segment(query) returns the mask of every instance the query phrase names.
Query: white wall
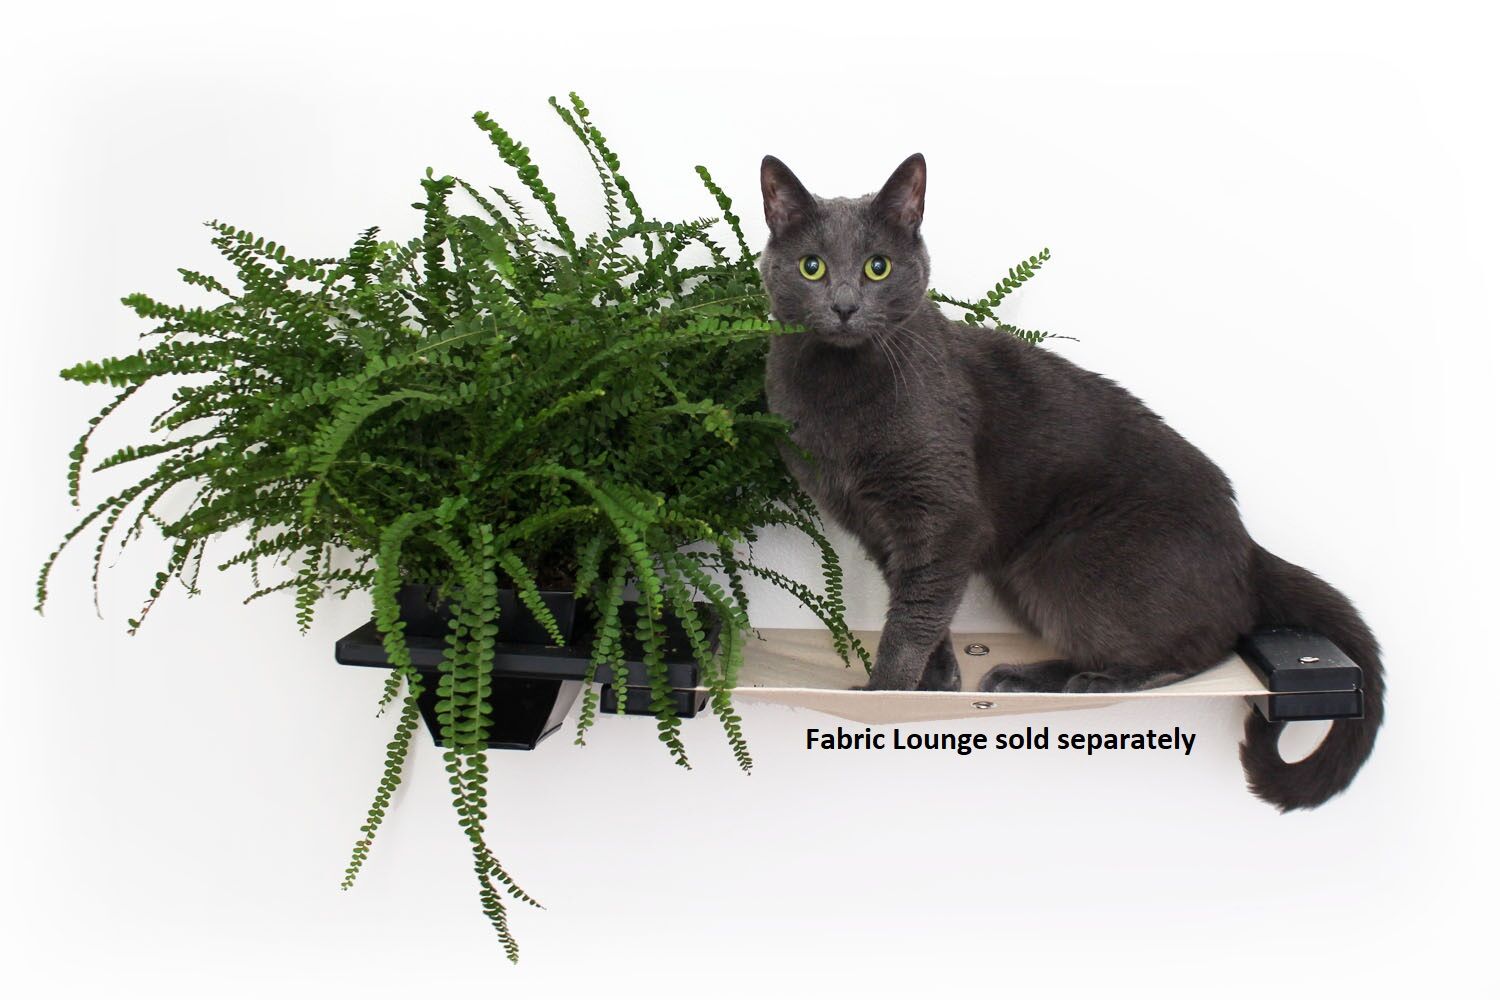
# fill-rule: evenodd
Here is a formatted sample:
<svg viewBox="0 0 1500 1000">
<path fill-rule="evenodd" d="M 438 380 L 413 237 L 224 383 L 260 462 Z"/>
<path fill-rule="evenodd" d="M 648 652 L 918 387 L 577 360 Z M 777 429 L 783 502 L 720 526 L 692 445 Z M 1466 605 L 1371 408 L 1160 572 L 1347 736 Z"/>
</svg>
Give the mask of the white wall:
<svg viewBox="0 0 1500 1000">
<path fill-rule="evenodd" d="M 506 6 L 239 4 L 68 6 L 11 15 L 4 44 L 3 261 L 10 484 L 5 493 L 5 797 L 0 829 L 0 983 L 14 996 L 402 996 L 465 984 L 530 996 L 889 992 L 933 986 L 1119 995 L 1307 995 L 1341 984 L 1475 996 L 1492 987 L 1495 805 L 1491 744 L 1496 475 L 1494 34 L 1462 8 L 1259 4 L 1234 17 L 1201 5 L 967 10 L 945 4 L 618 5 L 593 11 L 554 1 L 522 16 Z M 210 577 L 193 603 L 173 590 L 137 639 L 122 634 L 162 550 L 143 545 L 105 578 L 103 622 L 89 606 L 85 549 L 66 558 L 45 620 L 28 612 L 35 567 L 73 518 L 62 489 L 67 449 L 104 396 L 55 379 L 63 364 L 130 350 L 139 325 L 115 300 L 134 289 L 173 294 L 174 268 L 213 263 L 200 220 L 222 217 L 312 254 L 339 252 L 364 225 L 411 234 L 421 169 L 503 178 L 468 114 L 484 107 L 523 139 L 581 218 L 594 208 L 586 165 L 543 99 L 575 88 L 587 97 L 649 210 L 670 218 L 712 210 L 690 168 L 708 163 L 760 238 L 755 165 L 775 151 L 820 194 L 867 192 L 913 149 L 930 162 L 927 237 L 942 288 L 976 294 L 1016 260 L 1048 244 L 1055 259 L 1009 308 L 1014 320 L 1078 337 L 1055 348 L 1133 389 L 1228 470 L 1256 537 L 1347 590 L 1387 647 L 1391 721 L 1349 795 L 1312 814 L 1280 817 L 1245 793 L 1235 754 L 1239 709 L 1151 706 L 1040 720 L 1107 730 L 1179 725 L 1200 733 L 1192 758 L 813 756 L 801 750 L 803 729 L 826 719 L 765 708 L 745 712 L 757 773 L 737 777 L 712 720 L 687 726 L 695 771 L 674 769 L 641 720 L 602 720 L 586 750 L 557 737 L 534 754 L 494 755 L 494 846 L 549 910 L 516 914 L 524 961 L 508 968 L 480 916 L 434 750 L 422 745 L 359 888 L 336 887 L 379 767 L 389 722 L 371 717 L 380 677 L 332 663 L 331 641 L 365 617 L 364 605 L 329 606 L 309 638 L 295 633 L 289 602 L 240 607 L 244 579 Z M 851 584 L 856 619 L 878 625 L 885 595 L 866 566 Z M 768 594 L 754 608 L 764 625 L 805 622 L 800 611 Z M 807 552 L 769 543 L 761 555 L 808 574 Z M 997 619 L 973 600 L 962 622 Z"/>
</svg>

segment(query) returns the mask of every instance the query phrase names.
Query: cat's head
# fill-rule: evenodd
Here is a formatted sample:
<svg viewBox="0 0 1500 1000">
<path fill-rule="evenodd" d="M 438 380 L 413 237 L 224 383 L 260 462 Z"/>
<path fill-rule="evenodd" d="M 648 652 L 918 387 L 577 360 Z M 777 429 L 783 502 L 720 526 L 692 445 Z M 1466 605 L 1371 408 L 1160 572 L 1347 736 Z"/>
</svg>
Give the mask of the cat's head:
<svg viewBox="0 0 1500 1000">
<path fill-rule="evenodd" d="M 900 164 L 878 193 L 856 198 L 824 198 L 811 195 L 785 164 L 767 155 L 761 165 L 761 184 L 770 238 L 759 263 L 775 317 L 781 322 L 805 327 L 821 338 L 841 346 L 855 346 L 868 340 L 873 332 L 898 325 L 925 301 L 930 264 L 919 231 L 923 216 L 926 180 L 925 159 L 916 153 Z"/>
</svg>

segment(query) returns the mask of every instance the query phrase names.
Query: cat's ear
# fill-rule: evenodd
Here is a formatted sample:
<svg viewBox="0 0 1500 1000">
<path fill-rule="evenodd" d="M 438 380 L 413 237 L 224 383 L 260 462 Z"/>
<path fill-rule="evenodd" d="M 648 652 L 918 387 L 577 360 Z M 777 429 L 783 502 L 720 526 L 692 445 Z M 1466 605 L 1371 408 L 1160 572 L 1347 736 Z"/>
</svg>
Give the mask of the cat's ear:
<svg viewBox="0 0 1500 1000">
<path fill-rule="evenodd" d="M 774 156 L 766 155 L 761 164 L 761 183 L 766 221 L 773 236 L 779 236 L 806 221 L 813 214 L 814 204 L 813 197 L 785 164 Z"/>
<path fill-rule="evenodd" d="M 923 219 L 925 200 L 926 174 L 925 160 L 922 154 L 916 152 L 902 162 L 896 169 L 876 196 L 874 203 L 877 212 L 886 220 L 899 228 L 915 233 Z"/>
</svg>

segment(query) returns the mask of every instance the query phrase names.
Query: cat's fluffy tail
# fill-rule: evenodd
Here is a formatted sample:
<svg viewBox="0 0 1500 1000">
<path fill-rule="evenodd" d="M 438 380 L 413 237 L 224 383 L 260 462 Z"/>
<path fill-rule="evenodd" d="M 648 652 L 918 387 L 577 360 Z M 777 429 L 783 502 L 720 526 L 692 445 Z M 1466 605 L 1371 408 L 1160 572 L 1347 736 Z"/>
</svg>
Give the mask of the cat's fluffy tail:
<svg viewBox="0 0 1500 1000">
<path fill-rule="evenodd" d="M 1301 627 L 1318 632 L 1332 640 L 1363 670 L 1364 718 L 1356 720 L 1336 720 L 1321 745 L 1308 757 L 1295 763 L 1284 762 L 1277 747 L 1283 724 L 1267 722 L 1253 709 L 1247 717 L 1240 757 L 1252 792 L 1283 811 L 1316 807 L 1346 789 L 1370 754 L 1383 716 L 1383 671 L 1377 641 L 1347 598 L 1311 572 L 1281 559 L 1256 545 L 1253 557 L 1253 575 L 1259 607 L 1257 624 Z"/>
</svg>

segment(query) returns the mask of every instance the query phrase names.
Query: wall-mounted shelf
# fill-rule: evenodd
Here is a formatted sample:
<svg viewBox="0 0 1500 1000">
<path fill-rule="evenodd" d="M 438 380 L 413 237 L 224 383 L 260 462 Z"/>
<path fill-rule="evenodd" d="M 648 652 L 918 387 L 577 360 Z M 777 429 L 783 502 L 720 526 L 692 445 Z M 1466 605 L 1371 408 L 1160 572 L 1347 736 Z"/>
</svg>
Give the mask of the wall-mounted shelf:
<svg viewBox="0 0 1500 1000">
<path fill-rule="evenodd" d="M 1034 635 L 1012 632 L 956 632 L 953 637 L 963 690 L 956 692 L 880 692 L 849 690 L 865 678 L 862 667 L 844 668 L 825 631 L 818 629 L 760 629 L 764 641 L 750 641 L 734 698 L 744 701 L 780 704 L 811 709 L 866 724 L 889 724 L 1101 707 L 1144 698 L 1257 698 L 1269 693 L 1245 661 L 1236 654 L 1205 673 L 1172 685 L 1141 692 L 1057 694 L 976 691 L 981 677 L 996 664 L 1025 664 L 1056 658 L 1056 653 Z M 878 646 L 879 632 L 856 632 L 872 655 Z M 985 647 L 987 653 L 972 656 L 964 651 L 969 646 Z"/>
<path fill-rule="evenodd" d="M 1137 692 L 1097 693 L 1025 693 L 977 691 L 980 679 L 996 664 L 1026 664 L 1056 658 L 1056 653 L 1035 636 L 1016 632 L 962 632 L 953 635 L 963 690 L 955 692 L 853 690 L 867 679 L 861 666 L 844 666 L 824 629 L 761 629 L 749 640 L 733 697 L 738 702 L 776 704 L 809 709 L 864 724 L 894 724 L 1093 708 L 1146 699 L 1245 699 L 1271 721 L 1358 718 L 1363 708 L 1359 669 L 1323 636 L 1289 629 L 1265 630 L 1242 642 L 1239 651 L 1203 673 L 1171 685 Z M 579 683 L 588 678 L 605 685 L 601 709 L 612 712 L 617 696 L 608 669 L 589 670 L 587 646 L 558 647 L 500 644 L 495 655 L 496 700 L 514 702 L 517 696 L 500 691 L 502 681 L 519 692 L 522 685 L 546 682 L 570 703 Z M 703 708 L 707 692 L 698 682 L 697 667 L 675 641 L 669 644 L 672 680 L 681 714 L 688 718 Z M 337 642 L 336 657 L 340 663 L 388 667 L 374 623 L 368 623 Z M 491 742 L 496 747 L 527 749 L 556 728 L 566 708 L 539 696 L 535 716 L 519 732 Z M 650 714 L 644 667 L 627 641 L 631 680 L 625 693 L 627 714 Z M 441 657 L 442 640 L 414 635 L 408 641 L 416 667 L 434 672 Z M 878 648 L 879 631 L 856 632 L 872 656 Z"/>
</svg>

